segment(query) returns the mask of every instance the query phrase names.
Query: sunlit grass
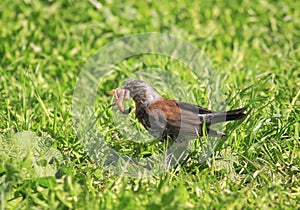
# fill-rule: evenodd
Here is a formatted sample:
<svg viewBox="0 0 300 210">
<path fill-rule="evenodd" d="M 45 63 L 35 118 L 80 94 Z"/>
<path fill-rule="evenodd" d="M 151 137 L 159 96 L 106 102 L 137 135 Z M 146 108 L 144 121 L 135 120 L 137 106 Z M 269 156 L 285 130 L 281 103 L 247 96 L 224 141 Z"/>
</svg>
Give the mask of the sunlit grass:
<svg viewBox="0 0 300 210">
<path fill-rule="evenodd" d="M 299 37 L 299 1 L 212 1 L 170 2 L 128 1 L 124 3 L 108 1 L 97 4 L 93 1 L 5 1 L 0 2 L 0 142 L 0 207 L 10 209 L 14 208 L 29 209 L 65 209 L 69 208 L 84 209 L 245 209 L 277 208 L 290 209 L 299 209 L 300 184 L 300 166 L 299 133 L 300 112 Z M 78 75 L 89 58 L 108 42 L 130 34 L 153 31 L 172 34 L 197 46 L 208 57 L 219 76 L 225 100 L 226 109 L 238 108 L 247 105 L 253 108 L 250 117 L 242 122 L 229 123 L 220 128 L 229 135 L 223 139 L 209 159 L 201 162 L 199 152 L 203 142 L 199 139 L 193 142 L 189 161 L 183 166 L 155 176 L 146 178 L 123 177 L 114 174 L 95 162 L 86 152 L 74 128 L 72 113 L 72 97 Z M 117 64 L 111 69 L 111 73 L 99 86 L 95 106 L 95 112 L 101 116 L 97 125 L 109 144 L 124 154 L 133 154 L 138 157 L 156 153 L 164 146 L 156 142 L 135 144 L 118 132 L 112 119 L 115 115 L 110 107 L 112 100 L 107 91 L 123 84 L 124 79 L 145 68 L 164 69 L 185 83 L 185 87 L 167 88 L 156 81 L 156 90 L 166 97 L 188 100 L 210 108 L 215 107 L 204 85 L 196 82 L 186 66 L 165 56 L 143 55 L 130 58 Z M 146 137 L 145 131 L 134 118 L 134 113 L 125 118 Z M 36 145 L 29 148 L 21 146 L 23 141 L 29 141 Z M 131 101 L 127 106 L 134 106 Z M 20 133 L 28 130 L 32 132 Z"/>
</svg>

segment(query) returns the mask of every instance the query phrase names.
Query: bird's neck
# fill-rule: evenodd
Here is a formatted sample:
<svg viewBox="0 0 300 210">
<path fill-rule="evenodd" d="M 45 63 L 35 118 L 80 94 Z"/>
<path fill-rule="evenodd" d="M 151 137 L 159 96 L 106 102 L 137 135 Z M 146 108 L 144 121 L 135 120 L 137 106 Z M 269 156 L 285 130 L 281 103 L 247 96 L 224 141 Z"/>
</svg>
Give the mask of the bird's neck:
<svg viewBox="0 0 300 210">
<path fill-rule="evenodd" d="M 152 103 L 153 103 L 161 98 L 161 97 L 158 93 L 153 90 L 149 90 L 139 94 L 133 98 L 136 104 L 140 106 L 146 107 Z"/>
</svg>

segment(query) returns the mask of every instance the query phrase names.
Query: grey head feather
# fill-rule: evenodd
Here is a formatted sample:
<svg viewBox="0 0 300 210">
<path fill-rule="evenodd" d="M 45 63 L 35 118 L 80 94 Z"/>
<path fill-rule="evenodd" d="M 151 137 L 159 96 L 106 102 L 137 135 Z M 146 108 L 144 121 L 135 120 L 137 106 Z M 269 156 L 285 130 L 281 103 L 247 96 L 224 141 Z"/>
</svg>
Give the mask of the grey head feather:
<svg viewBox="0 0 300 210">
<path fill-rule="evenodd" d="M 142 104 L 143 105 L 148 105 L 153 102 L 154 102 L 162 97 L 147 83 L 141 80 L 132 80 L 128 82 L 127 82 L 124 88 L 130 91 L 130 96 L 135 100 L 133 101 L 138 102 Z"/>
</svg>

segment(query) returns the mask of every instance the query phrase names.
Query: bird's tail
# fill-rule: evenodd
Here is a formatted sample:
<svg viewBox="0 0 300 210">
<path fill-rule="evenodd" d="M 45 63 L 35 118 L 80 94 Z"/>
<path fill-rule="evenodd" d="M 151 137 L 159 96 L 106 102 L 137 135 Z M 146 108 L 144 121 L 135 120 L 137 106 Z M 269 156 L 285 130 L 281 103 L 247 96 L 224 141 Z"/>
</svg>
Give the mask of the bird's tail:
<svg viewBox="0 0 300 210">
<path fill-rule="evenodd" d="M 215 112 L 208 114 L 206 121 L 211 125 L 212 124 L 214 124 L 227 121 L 231 121 L 244 119 L 247 117 L 251 110 L 246 113 L 242 113 L 247 109 L 247 107 L 243 107 L 243 108 L 232 110 L 225 112 Z"/>
</svg>

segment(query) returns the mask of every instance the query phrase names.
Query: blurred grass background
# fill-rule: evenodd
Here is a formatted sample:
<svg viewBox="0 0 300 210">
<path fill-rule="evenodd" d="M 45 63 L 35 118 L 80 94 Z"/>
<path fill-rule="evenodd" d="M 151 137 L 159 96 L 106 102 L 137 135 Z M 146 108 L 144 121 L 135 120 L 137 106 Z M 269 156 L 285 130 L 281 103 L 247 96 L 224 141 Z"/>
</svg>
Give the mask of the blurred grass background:
<svg viewBox="0 0 300 210">
<path fill-rule="evenodd" d="M 299 1 L 234 0 L 230 1 L 143 1 L 139 2 L 128 0 L 124 2 L 111 0 L 99 2 L 95 0 L 85 1 L 18 0 L 14 1 L 2 0 L 0 6 L 0 152 L 0 193 L 1 209 L 185 209 L 265 209 L 269 208 L 286 209 L 299 209 L 300 184 L 299 165 L 300 74 L 299 69 L 300 5 Z M 228 107 L 237 107 L 248 104 L 253 106 L 252 116 L 237 128 L 231 123 L 225 128 L 230 135 L 212 158 L 210 164 L 197 164 L 196 156 L 192 164 L 175 171 L 170 171 L 151 178 L 140 178 L 120 177 L 112 174 L 96 164 L 84 151 L 74 130 L 71 108 L 73 90 L 76 84 L 76 79 L 87 60 L 103 46 L 113 40 L 130 34 L 155 31 L 167 33 L 188 41 L 201 49 L 221 76 Z M 112 82 L 107 81 L 98 94 L 98 111 L 103 111 L 112 101 L 107 91 L 117 87 L 128 75 L 132 69 L 142 70 L 143 66 L 165 68 L 173 72 L 192 86 L 193 82 L 184 73 L 184 66 L 173 64 L 168 66 L 168 58 L 161 57 L 157 59 L 147 56 L 122 62 L 113 69 Z M 154 150 L 144 145 L 129 145 L 122 137 L 116 146 L 122 148 Z M 101 120 L 113 129 L 110 110 L 106 110 L 107 114 Z M 208 101 L 202 101 L 201 94 L 195 87 L 194 93 L 198 98 L 198 102 L 208 106 Z M 42 174 L 43 170 L 48 170 L 50 174 Z M 107 132 L 108 138 L 114 138 Z M 172 96 L 172 92 L 165 95 Z"/>
</svg>

